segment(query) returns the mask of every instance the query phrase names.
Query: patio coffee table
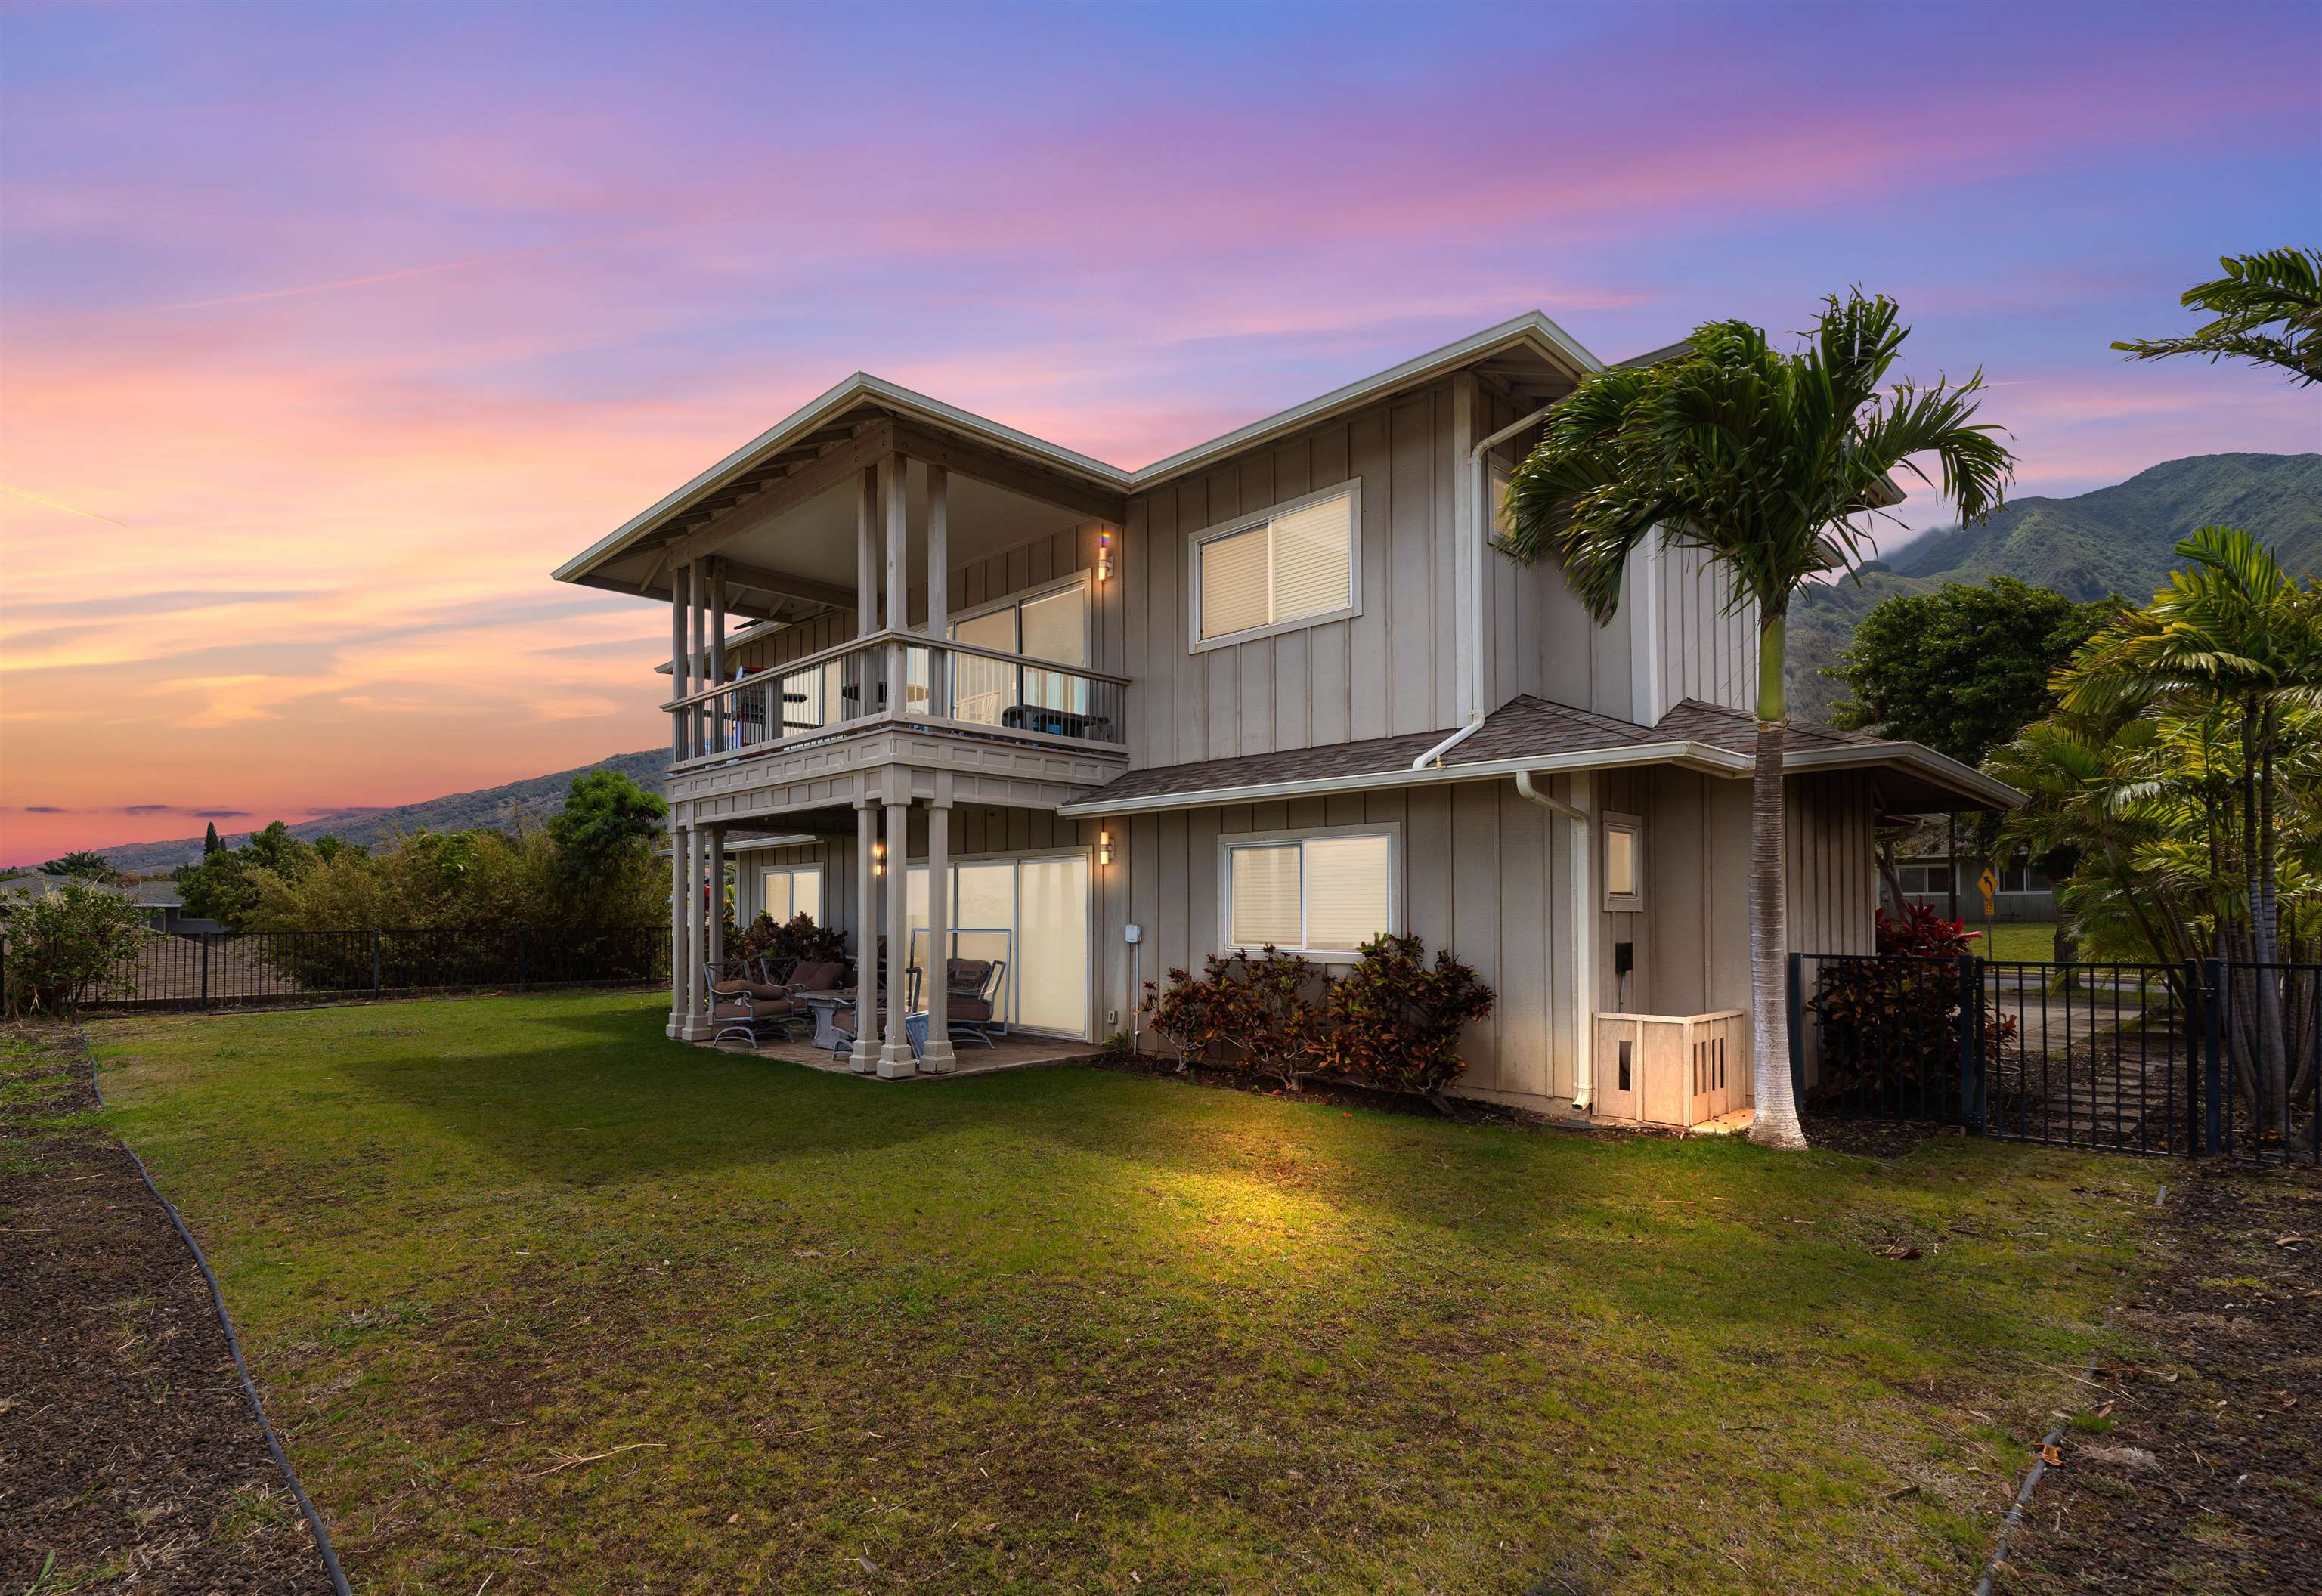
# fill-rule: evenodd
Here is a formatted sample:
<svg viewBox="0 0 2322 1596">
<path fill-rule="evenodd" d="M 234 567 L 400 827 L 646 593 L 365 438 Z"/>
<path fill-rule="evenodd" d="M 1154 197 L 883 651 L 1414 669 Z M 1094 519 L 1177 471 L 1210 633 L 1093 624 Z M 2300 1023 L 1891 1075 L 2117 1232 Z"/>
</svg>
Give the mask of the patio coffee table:
<svg viewBox="0 0 2322 1596">
<path fill-rule="evenodd" d="M 826 1051 L 835 1049 L 841 1039 L 834 1022 L 835 1011 L 844 1002 L 851 1001 L 855 994 L 851 990 L 819 990 L 796 994 L 798 999 L 808 1005 L 814 1016 L 814 1030 L 810 1045 Z"/>
</svg>

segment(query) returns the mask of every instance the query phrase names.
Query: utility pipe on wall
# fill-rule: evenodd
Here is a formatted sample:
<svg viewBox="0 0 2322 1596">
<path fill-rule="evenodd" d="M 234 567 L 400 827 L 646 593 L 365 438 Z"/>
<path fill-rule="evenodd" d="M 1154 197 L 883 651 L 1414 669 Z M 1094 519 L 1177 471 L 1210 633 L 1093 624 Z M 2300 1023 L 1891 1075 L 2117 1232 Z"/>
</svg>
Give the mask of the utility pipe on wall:
<svg viewBox="0 0 2322 1596">
<path fill-rule="evenodd" d="M 1534 785 L 1531 771 L 1518 771 L 1514 780 L 1521 797 L 1568 820 L 1571 829 L 1574 909 L 1575 1010 L 1575 1109 L 1586 1112 L 1593 1104 L 1593 1047 L 1597 971 L 1594 946 L 1596 908 L 1593 878 L 1593 774 L 1577 771 L 1569 779 L 1575 803 L 1560 801 Z"/>
</svg>

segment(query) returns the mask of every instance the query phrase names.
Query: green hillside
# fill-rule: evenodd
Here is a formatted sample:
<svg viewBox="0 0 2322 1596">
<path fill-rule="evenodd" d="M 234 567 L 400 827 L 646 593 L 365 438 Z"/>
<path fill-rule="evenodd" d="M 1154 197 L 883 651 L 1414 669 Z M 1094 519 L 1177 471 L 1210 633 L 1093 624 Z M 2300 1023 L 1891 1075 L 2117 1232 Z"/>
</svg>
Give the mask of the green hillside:
<svg viewBox="0 0 2322 1596">
<path fill-rule="evenodd" d="M 587 770 L 609 769 L 623 771 L 654 792 L 663 790 L 669 755 L 665 748 L 613 756 L 596 763 L 485 789 L 398 806 L 365 809 L 288 825 L 291 834 L 308 840 L 328 834 L 368 845 L 397 834 L 428 830 L 443 834 L 482 825 L 505 828 L 517 813 L 532 823 L 543 822 L 561 810 L 573 777 Z M 204 838 L 197 836 L 170 841 L 123 845 L 102 850 L 117 867 L 133 874 L 156 873 L 200 859 Z M 247 833 L 224 834 L 229 846 L 245 841 Z"/>
<path fill-rule="evenodd" d="M 2121 484 L 2070 498 L 2030 497 L 2016 500 L 1981 526 L 1934 533 L 1865 570 L 1860 582 L 1842 582 L 1815 590 L 1792 612 L 1788 679 L 1794 714 L 1819 721 L 1843 694 L 1842 685 L 1822 673 L 1837 660 L 1862 616 L 1879 601 L 1897 594 L 1930 591 L 1946 582 L 1977 582 L 1994 574 L 2012 576 L 2085 600 L 2112 592 L 2142 601 L 2165 580 L 2177 540 L 2204 524 L 2243 525 L 2269 542 L 2291 570 L 2322 570 L 2322 452 L 2293 455 L 2231 453 L 2190 457 L 2156 465 Z"/>
</svg>

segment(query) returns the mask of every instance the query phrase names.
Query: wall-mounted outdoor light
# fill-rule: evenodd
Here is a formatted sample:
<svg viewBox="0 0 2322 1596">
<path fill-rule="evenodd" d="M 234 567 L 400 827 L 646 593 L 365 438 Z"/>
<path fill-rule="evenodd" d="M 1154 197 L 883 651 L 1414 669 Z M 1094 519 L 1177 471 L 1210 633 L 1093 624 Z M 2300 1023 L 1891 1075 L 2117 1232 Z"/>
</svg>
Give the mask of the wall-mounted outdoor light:
<svg viewBox="0 0 2322 1596">
<path fill-rule="evenodd" d="M 1099 581 L 1110 580 L 1113 573 L 1112 541 L 1111 533 L 1100 534 L 1100 546 L 1096 568 L 1096 577 Z"/>
<path fill-rule="evenodd" d="M 1099 861 L 1101 864 L 1109 865 L 1112 861 L 1112 853 L 1111 841 L 1109 829 L 1102 829 L 1099 834 L 1098 846 Z"/>
<path fill-rule="evenodd" d="M 884 876 L 885 849 L 883 842 L 873 842 L 874 876 Z"/>
</svg>

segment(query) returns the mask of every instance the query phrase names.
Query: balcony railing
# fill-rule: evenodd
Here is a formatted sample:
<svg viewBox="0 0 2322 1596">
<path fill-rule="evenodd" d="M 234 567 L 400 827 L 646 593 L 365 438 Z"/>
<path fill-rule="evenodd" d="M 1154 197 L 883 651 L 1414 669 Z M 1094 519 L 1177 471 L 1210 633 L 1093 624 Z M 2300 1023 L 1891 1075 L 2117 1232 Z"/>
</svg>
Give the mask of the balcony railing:
<svg viewBox="0 0 2322 1596">
<path fill-rule="evenodd" d="M 708 763 L 806 743 L 882 723 L 900 723 L 1010 739 L 1124 750 L 1126 678 L 918 634 L 885 632 L 700 690 L 663 706 L 681 722 L 676 746 L 687 752 L 672 764 Z M 891 687 L 900 678 L 900 703 Z"/>
</svg>

